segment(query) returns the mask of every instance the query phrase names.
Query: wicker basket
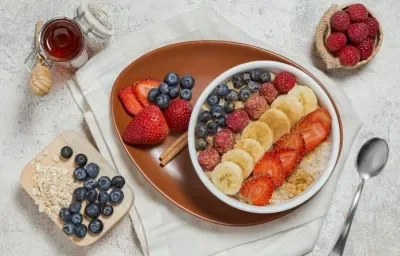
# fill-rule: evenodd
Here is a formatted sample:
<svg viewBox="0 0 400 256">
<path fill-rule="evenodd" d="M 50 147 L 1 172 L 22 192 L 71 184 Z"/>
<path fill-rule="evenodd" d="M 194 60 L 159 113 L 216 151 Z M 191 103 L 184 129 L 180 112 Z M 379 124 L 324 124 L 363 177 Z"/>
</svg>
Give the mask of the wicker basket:
<svg viewBox="0 0 400 256">
<path fill-rule="evenodd" d="M 339 68 L 348 69 L 355 69 L 360 67 L 368 63 L 376 54 L 379 50 L 381 46 L 383 38 L 383 33 L 382 28 L 379 22 L 379 30 L 375 42 L 374 50 L 371 56 L 367 59 L 359 62 L 353 66 L 344 66 L 340 64 L 339 59 L 335 57 L 332 53 L 327 50 L 325 43 L 327 38 L 331 33 L 330 19 L 333 14 L 337 11 L 341 10 L 345 10 L 349 6 L 353 4 L 349 4 L 342 6 L 336 5 L 332 5 L 325 13 L 322 17 L 317 28 L 315 40 L 317 51 L 320 56 L 326 64 L 327 69 L 335 69 Z M 375 18 L 379 21 L 375 15 L 368 9 L 369 15 Z"/>
</svg>

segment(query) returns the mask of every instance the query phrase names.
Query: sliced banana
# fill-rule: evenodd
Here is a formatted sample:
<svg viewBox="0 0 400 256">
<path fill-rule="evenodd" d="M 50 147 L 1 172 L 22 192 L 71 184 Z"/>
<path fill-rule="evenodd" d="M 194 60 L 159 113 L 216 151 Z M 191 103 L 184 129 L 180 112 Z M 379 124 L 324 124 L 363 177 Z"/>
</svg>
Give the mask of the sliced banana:
<svg viewBox="0 0 400 256">
<path fill-rule="evenodd" d="M 217 165 L 212 172 L 211 177 L 213 184 L 222 192 L 227 195 L 233 195 L 237 193 L 240 189 L 244 179 L 242 170 L 239 165 L 235 163 L 230 161 L 225 161 L 227 162 L 222 162 Z"/>
<path fill-rule="evenodd" d="M 235 148 L 242 149 L 244 150 L 252 156 L 254 163 L 255 163 L 263 156 L 264 152 L 264 150 L 260 143 L 257 140 L 248 138 L 250 139 L 242 139 L 237 142 L 234 147 Z"/>
<path fill-rule="evenodd" d="M 290 120 L 287 115 L 283 111 L 276 108 L 272 108 L 268 110 L 260 117 L 259 121 L 261 121 L 267 124 L 272 129 L 274 136 L 274 142 L 278 140 L 279 138 L 285 134 L 290 132 L 291 127 L 291 123 Z"/>
<path fill-rule="evenodd" d="M 272 147 L 274 135 L 271 129 L 268 125 L 263 122 L 259 121 L 255 121 L 246 126 L 242 132 L 242 138 L 244 139 L 249 138 L 257 140 L 261 145 L 264 149 L 264 152 L 268 150 Z"/>
<path fill-rule="evenodd" d="M 221 162 L 223 162 L 230 161 L 235 163 L 241 167 L 244 179 L 245 178 L 246 178 L 251 174 L 254 167 L 254 161 L 250 154 L 244 150 L 240 149 L 232 149 L 225 153 L 222 157 Z"/>
<path fill-rule="evenodd" d="M 303 115 L 306 115 L 312 112 L 318 108 L 318 101 L 316 96 L 313 90 L 306 86 L 298 85 L 288 92 L 288 96 L 293 96 L 297 98 L 303 106 Z"/>
<path fill-rule="evenodd" d="M 277 98 L 274 101 L 271 106 L 272 108 L 276 108 L 281 110 L 287 115 L 290 120 L 292 126 L 302 118 L 303 114 L 303 107 L 299 100 L 296 97 L 288 95 L 282 95 Z"/>
</svg>

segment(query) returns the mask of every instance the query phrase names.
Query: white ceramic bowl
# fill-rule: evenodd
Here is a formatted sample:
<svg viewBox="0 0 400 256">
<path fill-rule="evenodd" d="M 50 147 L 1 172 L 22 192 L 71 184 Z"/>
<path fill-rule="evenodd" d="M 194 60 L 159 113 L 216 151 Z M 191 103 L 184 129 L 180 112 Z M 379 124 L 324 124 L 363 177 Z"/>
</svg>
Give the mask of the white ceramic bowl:
<svg viewBox="0 0 400 256">
<path fill-rule="evenodd" d="M 341 138 L 338 117 L 333 104 L 327 94 L 315 80 L 302 71 L 292 66 L 283 63 L 271 61 L 255 61 L 242 64 L 234 67 L 224 72 L 209 84 L 199 97 L 193 110 L 189 125 L 188 136 L 188 146 L 190 155 L 194 168 L 204 185 L 217 197 L 224 202 L 233 207 L 245 211 L 255 213 L 273 213 L 285 211 L 300 205 L 309 199 L 319 191 L 329 178 L 336 164 L 339 155 Z M 195 146 L 195 129 L 199 112 L 207 97 L 217 85 L 229 81 L 233 75 L 240 73 L 247 72 L 256 68 L 268 70 L 276 74 L 281 71 L 288 71 L 296 76 L 298 83 L 308 86 L 314 91 L 318 99 L 320 105 L 327 109 L 332 116 L 331 147 L 331 153 L 327 165 L 318 178 L 301 194 L 289 200 L 279 203 L 263 206 L 257 206 L 244 203 L 232 197 L 223 194 L 211 181 L 206 175 L 198 162 Z"/>
</svg>

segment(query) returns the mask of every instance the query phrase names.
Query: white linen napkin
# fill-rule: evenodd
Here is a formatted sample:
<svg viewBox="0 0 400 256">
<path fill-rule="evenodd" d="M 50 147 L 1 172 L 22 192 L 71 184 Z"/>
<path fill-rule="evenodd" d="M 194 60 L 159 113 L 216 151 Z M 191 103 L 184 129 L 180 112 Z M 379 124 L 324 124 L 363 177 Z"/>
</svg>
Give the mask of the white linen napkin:
<svg viewBox="0 0 400 256">
<path fill-rule="evenodd" d="M 284 256 L 303 255 L 311 251 L 317 239 L 324 217 L 327 212 L 340 174 L 352 144 L 362 124 L 354 111 L 349 100 L 338 86 L 319 70 L 301 63 L 298 58 L 291 58 L 312 72 L 326 87 L 334 98 L 340 111 L 343 124 L 344 140 L 341 156 L 335 170 L 326 184 L 317 195 L 292 213 L 271 222 L 251 227 L 227 227 L 208 223 L 190 215 L 172 204 L 147 183 L 138 172 L 118 140 L 111 118 L 110 105 L 110 93 L 115 79 L 126 66 L 145 53 L 162 46 L 178 42 L 196 40 L 224 40 L 242 42 L 282 53 L 263 42 L 252 38 L 237 27 L 229 23 L 209 8 L 200 8 L 193 11 L 183 14 L 159 24 L 155 24 L 131 34 L 124 39 L 112 45 L 91 59 L 76 75 L 75 79 L 68 82 L 72 94 L 83 113 L 99 149 L 106 159 L 115 164 L 117 170 L 126 177 L 128 183 L 135 191 L 135 202 L 129 214 L 145 255 L 156 256 L 193 256 L 213 255 L 217 256 L 248 255 L 275 255 Z"/>
</svg>

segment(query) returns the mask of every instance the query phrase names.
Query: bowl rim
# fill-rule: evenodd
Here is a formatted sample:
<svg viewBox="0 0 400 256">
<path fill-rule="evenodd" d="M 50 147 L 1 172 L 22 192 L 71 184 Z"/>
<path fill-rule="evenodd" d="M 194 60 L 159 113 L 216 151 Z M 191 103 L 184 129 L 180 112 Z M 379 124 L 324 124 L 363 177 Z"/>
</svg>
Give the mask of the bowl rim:
<svg viewBox="0 0 400 256">
<path fill-rule="evenodd" d="M 323 85 L 314 76 L 310 75 L 299 69 L 290 65 L 281 62 L 273 61 L 252 61 L 237 65 L 227 70 L 214 79 L 199 96 L 193 109 L 192 115 L 189 123 L 188 136 L 188 148 L 191 160 L 195 170 L 200 179 L 207 188 L 218 198 L 225 203 L 237 209 L 242 210 L 247 212 L 263 214 L 276 213 L 292 209 L 304 203 L 312 197 L 322 188 L 329 178 L 335 168 L 340 155 L 343 134 L 342 133 L 340 115 L 332 97 Z M 224 194 L 214 186 L 212 182 L 207 176 L 199 164 L 197 158 L 197 154 L 194 143 L 195 139 L 195 128 L 197 121 L 197 117 L 207 97 L 218 84 L 226 82 L 231 77 L 235 74 L 247 71 L 255 68 L 266 69 L 273 71 L 285 70 L 292 73 L 301 80 L 303 85 L 309 86 L 316 94 L 319 100 L 328 110 L 332 116 L 331 145 L 331 151 L 328 162 L 321 174 L 306 190 L 299 195 L 288 200 L 275 204 L 263 206 L 256 206 L 244 203 L 238 200 Z"/>
</svg>

